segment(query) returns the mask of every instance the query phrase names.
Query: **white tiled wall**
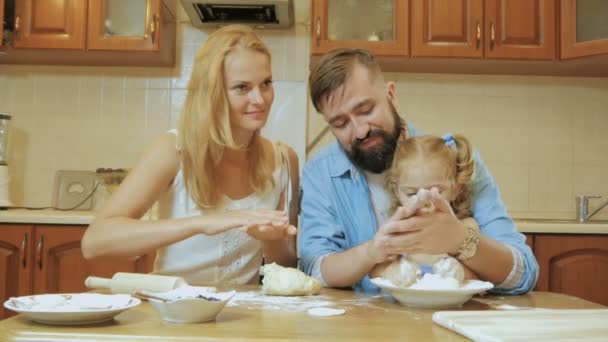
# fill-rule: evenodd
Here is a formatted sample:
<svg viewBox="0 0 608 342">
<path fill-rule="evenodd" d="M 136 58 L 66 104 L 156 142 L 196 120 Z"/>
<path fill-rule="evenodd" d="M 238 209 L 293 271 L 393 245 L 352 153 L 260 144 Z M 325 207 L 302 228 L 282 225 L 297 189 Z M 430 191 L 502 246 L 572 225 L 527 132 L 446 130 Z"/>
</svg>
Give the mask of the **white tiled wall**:
<svg viewBox="0 0 608 342">
<path fill-rule="evenodd" d="M 499 184 L 503 198 L 512 214 L 519 217 L 539 217 L 574 218 L 576 194 L 597 194 L 608 196 L 608 78 L 464 75 L 387 73 L 386 78 L 396 83 L 400 114 L 420 129 L 426 132 L 440 135 L 448 132 L 465 134 L 478 149 Z M 309 138 L 321 130 L 324 124 L 320 115 L 314 113 L 314 107 L 309 115 Z M 604 210 L 597 217 L 608 218 L 608 210 Z M 332 141 L 330 134 L 322 142 Z"/>
<path fill-rule="evenodd" d="M 184 100 L 194 54 L 211 31 L 194 28 L 181 8 L 178 14 L 177 66 L 173 68 L 22 66 L 0 65 L 0 111 L 13 114 L 9 147 L 9 163 L 11 199 L 15 205 L 46 206 L 51 205 L 55 171 L 60 169 L 83 170 L 94 170 L 99 167 L 132 167 L 145 147 L 155 136 L 175 126 Z M 303 158 L 305 154 L 306 86 L 309 54 L 308 25 L 309 8 L 307 1 L 295 1 L 295 25 L 288 30 L 258 31 L 271 49 L 273 57 L 273 73 L 277 95 L 273 108 L 273 114 L 292 113 L 300 118 L 295 133 L 269 130 L 269 136 L 292 142 Z"/>
<path fill-rule="evenodd" d="M 574 196 L 579 193 L 608 195 L 608 79 L 589 78 L 418 74 L 387 74 L 387 79 L 396 81 L 401 114 L 423 131 L 438 134 L 449 132 L 466 134 L 477 147 L 500 185 L 503 198 L 515 216 L 574 217 Z M 0 110 L 13 113 L 10 165 L 12 198 L 15 203 L 35 206 L 50 205 L 54 172 L 59 169 L 93 170 L 98 167 L 131 167 L 150 140 L 159 133 L 175 125 L 182 105 L 194 53 L 209 32 L 192 27 L 184 13 L 179 12 L 178 61 L 176 68 L 62 67 L 0 65 Z M 296 24 L 289 30 L 260 32 L 273 52 L 273 70 L 279 93 L 291 93 L 290 89 L 305 89 L 309 62 L 309 10 L 307 1 L 294 1 L 296 8 Z M 322 119 L 309 105 L 307 140 L 311 141 L 325 126 Z M 297 102 L 277 96 L 274 109 L 284 106 L 303 112 Z M 330 134 L 320 141 L 320 147 L 333 139 Z"/>
</svg>

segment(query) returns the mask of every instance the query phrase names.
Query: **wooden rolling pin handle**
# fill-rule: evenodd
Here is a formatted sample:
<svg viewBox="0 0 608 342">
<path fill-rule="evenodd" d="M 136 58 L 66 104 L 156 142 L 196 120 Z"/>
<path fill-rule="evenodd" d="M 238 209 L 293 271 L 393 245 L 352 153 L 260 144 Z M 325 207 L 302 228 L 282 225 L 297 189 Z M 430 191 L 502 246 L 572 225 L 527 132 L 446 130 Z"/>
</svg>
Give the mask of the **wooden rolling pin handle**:
<svg viewBox="0 0 608 342">
<path fill-rule="evenodd" d="M 95 288 L 110 289 L 111 287 L 112 279 L 95 277 L 94 276 L 90 276 L 86 278 L 85 282 L 85 286 L 88 288 Z"/>
</svg>

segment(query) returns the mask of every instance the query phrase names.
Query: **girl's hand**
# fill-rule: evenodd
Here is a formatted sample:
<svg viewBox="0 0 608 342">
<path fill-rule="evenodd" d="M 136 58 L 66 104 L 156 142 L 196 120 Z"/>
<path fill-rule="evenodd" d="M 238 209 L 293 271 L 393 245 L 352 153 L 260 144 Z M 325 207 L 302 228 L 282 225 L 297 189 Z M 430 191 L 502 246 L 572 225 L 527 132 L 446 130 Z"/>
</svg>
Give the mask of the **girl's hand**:
<svg viewBox="0 0 608 342">
<path fill-rule="evenodd" d="M 297 233 L 297 227 L 290 225 L 287 224 L 283 225 L 253 225 L 242 228 L 247 234 L 254 238 L 258 240 L 278 240 L 286 238 L 290 236 L 295 236 Z"/>
</svg>

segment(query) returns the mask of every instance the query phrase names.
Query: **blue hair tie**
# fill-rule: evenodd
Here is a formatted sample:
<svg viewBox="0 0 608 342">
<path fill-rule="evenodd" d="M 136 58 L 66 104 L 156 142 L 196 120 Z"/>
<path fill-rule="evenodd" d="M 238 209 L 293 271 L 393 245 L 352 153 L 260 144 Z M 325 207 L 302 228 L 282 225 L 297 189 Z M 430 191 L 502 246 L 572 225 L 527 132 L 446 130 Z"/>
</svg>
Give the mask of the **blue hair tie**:
<svg viewBox="0 0 608 342">
<path fill-rule="evenodd" d="M 442 138 L 445 142 L 445 145 L 451 148 L 455 149 L 456 147 L 456 143 L 452 135 L 452 134 L 449 133 L 444 135 L 443 134 Z"/>
<path fill-rule="evenodd" d="M 432 274 L 433 272 L 432 266 L 424 264 L 422 264 L 421 266 L 420 264 L 421 276 L 423 276 L 428 273 Z"/>
</svg>

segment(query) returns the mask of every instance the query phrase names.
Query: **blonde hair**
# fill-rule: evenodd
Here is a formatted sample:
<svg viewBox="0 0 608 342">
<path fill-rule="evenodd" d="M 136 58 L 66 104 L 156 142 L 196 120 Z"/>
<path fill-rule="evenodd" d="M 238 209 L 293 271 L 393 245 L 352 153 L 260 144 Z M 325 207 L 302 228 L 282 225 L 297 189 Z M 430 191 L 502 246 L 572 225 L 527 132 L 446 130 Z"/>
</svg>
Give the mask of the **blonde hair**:
<svg viewBox="0 0 608 342">
<path fill-rule="evenodd" d="M 274 156 L 262 149 L 262 139 L 258 130 L 248 146 L 239 146 L 235 141 L 231 131 L 229 107 L 224 72 L 226 56 L 238 47 L 249 49 L 260 52 L 267 56 L 270 62 L 271 57 L 268 48 L 251 28 L 243 25 L 228 25 L 211 33 L 196 55 L 186 97 L 179 124 L 179 142 L 183 174 L 187 191 L 198 206 L 206 209 L 222 207 L 222 195 L 219 191 L 217 179 L 222 176 L 219 167 L 225 148 L 247 150 L 250 170 L 249 181 L 256 192 L 265 192 L 274 185 L 270 160 Z"/>
<path fill-rule="evenodd" d="M 474 174 L 474 162 L 472 146 L 466 138 L 460 135 L 453 135 L 455 145 L 454 148 L 448 146 L 443 138 L 434 136 L 421 136 L 409 138 L 400 142 L 395 152 L 392 164 L 387 173 L 386 182 L 386 186 L 392 197 L 392 203 L 391 214 L 400 204 L 396 196 L 400 177 L 412 161 L 416 162 L 418 158 L 433 159 L 441 161 L 449 178 L 454 181 L 454 187 L 461 186 L 455 199 L 449 203 L 459 219 L 471 216 L 472 197 L 473 194 L 471 182 Z"/>
</svg>

